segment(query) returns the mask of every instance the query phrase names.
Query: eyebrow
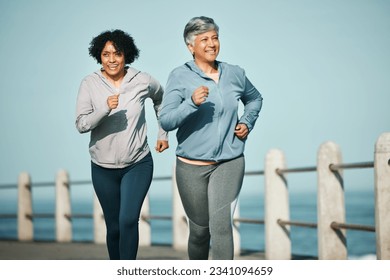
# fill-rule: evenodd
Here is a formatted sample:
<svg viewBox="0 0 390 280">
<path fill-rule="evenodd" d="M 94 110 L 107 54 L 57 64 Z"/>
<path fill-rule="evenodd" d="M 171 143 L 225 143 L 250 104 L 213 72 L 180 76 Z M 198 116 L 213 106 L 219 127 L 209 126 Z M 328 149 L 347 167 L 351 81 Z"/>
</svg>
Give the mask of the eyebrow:
<svg viewBox="0 0 390 280">
<path fill-rule="evenodd" d="M 110 53 L 112 51 L 102 50 L 102 54 Z M 119 54 L 122 54 L 124 52 L 120 51 L 116 51 L 112 52 L 112 53 Z"/>
<path fill-rule="evenodd" d="M 219 37 L 218 34 L 214 34 L 210 36 L 206 35 L 202 35 L 198 37 L 201 39 L 208 38 L 210 37 L 211 38 L 216 38 L 217 37 L 218 38 Z"/>
</svg>

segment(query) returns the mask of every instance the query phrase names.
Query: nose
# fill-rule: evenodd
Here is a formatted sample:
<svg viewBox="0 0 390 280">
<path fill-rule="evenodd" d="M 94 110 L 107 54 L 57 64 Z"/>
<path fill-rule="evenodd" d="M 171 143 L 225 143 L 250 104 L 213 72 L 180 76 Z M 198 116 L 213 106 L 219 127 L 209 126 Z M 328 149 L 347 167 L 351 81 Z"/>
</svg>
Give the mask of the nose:
<svg viewBox="0 0 390 280">
<path fill-rule="evenodd" d="M 109 62 L 115 62 L 115 54 L 110 54 L 109 58 Z"/>
<path fill-rule="evenodd" d="M 208 44 L 210 47 L 214 47 L 215 45 L 215 43 L 213 39 L 209 39 L 208 42 Z"/>
</svg>

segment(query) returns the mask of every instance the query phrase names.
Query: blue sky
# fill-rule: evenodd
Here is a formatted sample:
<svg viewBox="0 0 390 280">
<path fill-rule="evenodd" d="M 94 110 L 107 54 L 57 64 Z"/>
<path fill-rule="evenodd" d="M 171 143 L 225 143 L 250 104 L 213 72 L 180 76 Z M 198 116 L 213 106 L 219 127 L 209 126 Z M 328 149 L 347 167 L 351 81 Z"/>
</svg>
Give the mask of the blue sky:
<svg viewBox="0 0 390 280">
<path fill-rule="evenodd" d="M 281 0 L 203 1 L 166 0 L 118 1 L 0 0 L 0 60 L 2 64 L 0 79 L 0 115 L 2 164 L 0 170 L 0 184 L 16 183 L 18 174 L 23 171 L 29 172 L 35 182 L 52 181 L 59 168 L 68 170 L 72 180 L 89 180 L 90 174 L 88 147 L 89 135 L 80 135 L 75 128 L 75 102 L 81 79 L 100 67 L 88 54 L 89 41 L 102 31 L 119 28 L 131 34 L 141 51 L 139 59 L 132 66 L 153 75 L 164 87 L 170 70 L 192 59 L 181 37 L 184 26 L 192 16 L 204 15 L 214 18 L 220 28 L 221 53 L 217 59 L 244 67 L 251 82 L 263 93 L 264 105 L 256 126 L 252 132 L 246 146 L 247 171 L 263 170 L 266 152 L 274 147 L 285 152 L 288 167 L 312 166 L 316 164 L 317 150 L 322 143 L 329 140 L 336 142 L 342 150 L 344 163 L 373 161 L 375 142 L 381 133 L 390 130 L 390 1 L 370 0 L 319 1 L 309 0 L 285 1 Z M 161 154 L 153 154 L 155 161 L 155 176 L 171 175 L 176 142 L 174 131 L 170 136 L 171 149 Z M 373 187 L 373 174 L 365 171 L 345 182 L 361 188 Z M 150 102 L 148 111 L 149 143 L 153 148 L 156 137 L 156 123 Z"/>
</svg>

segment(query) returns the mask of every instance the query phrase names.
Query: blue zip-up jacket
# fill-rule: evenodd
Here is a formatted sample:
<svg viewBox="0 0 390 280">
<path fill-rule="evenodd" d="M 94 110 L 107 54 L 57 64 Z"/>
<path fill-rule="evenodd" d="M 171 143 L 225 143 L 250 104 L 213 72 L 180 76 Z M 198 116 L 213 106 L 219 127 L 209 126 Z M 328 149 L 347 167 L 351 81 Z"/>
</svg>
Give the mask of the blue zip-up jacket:
<svg viewBox="0 0 390 280">
<path fill-rule="evenodd" d="M 160 114 L 161 127 L 166 131 L 178 129 L 176 135 L 178 143 L 175 155 L 193 160 L 214 161 L 218 162 L 235 158 L 243 154 L 246 140 L 239 139 L 234 133 L 237 123 L 245 123 L 250 132 L 253 128 L 262 106 L 262 97 L 260 93 L 251 83 L 246 76 L 244 70 L 240 67 L 217 61 L 219 76 L 219 82 L 217 83 L 206 75 L 194 62 L 190 61 L 172 71 L 168 78 Z M 194 104 L 191 97 L 195 89 L 201 86 L 208 87 L 209 93 L 206 101 L 199 106 Z M 244 111 L 242 116 L 238 118 L 239 100 L 244 104 Z"/>
</svg>

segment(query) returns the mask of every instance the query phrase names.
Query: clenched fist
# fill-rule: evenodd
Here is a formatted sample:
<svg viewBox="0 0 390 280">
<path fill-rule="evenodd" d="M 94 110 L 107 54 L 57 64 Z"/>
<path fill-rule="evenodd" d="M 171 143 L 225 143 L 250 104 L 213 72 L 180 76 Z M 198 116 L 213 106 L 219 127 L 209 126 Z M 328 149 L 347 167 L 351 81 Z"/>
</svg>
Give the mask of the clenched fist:
<svg viewBox="0 0 390 280">
<path fill-rule="evenodd" d="M 208 98 L 209 91 L 208 87 L 204 86 L 202 86 L 198 88 L 193 92 L 192 97 L 191 97 L 195 105 L 199 106 L 206 101 L 207 96 Z"/>
<path fill-rule="evenodd" d="M 110 109 L 114 109 L 117 108 L 117 107 L 119 103 L 119 94 L 114 94 L 116 95 L 112 95 L 108 97 L 107 102 L 108 106 Z"/>
<path fill-rule="evenodd" d="M 246 124 L 240 123 L 239 122 L 236 126 L 235 130 L 235 134 L 238 138 L 243 139 L 244 139 L 248 136 L 249 132 L 249 130 Z"/>
</svg>

